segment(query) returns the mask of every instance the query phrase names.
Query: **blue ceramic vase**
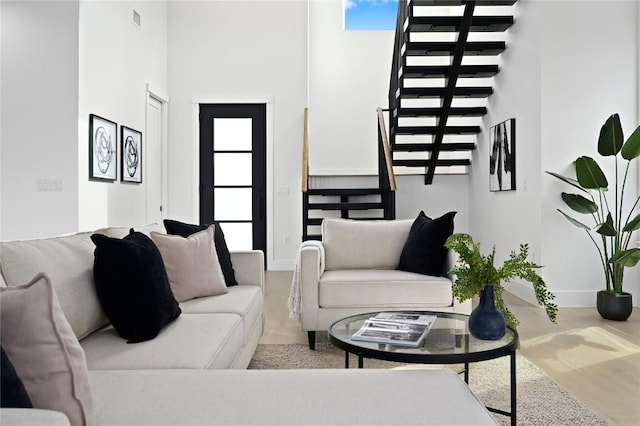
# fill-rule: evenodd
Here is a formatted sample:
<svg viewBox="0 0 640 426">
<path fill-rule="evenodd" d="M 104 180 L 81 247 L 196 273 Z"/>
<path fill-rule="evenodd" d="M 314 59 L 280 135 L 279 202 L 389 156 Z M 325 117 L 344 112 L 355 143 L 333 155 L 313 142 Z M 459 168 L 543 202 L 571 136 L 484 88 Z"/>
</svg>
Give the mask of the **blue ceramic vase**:
<svg viewBox="0 0 640 426">
<path fill-rule="evenodd" d="M 506 324 L 505 319 L 501 311 L 495 306 L 494 293 L 494 286 L 486 286 L 480 293 L 480 299 L 479 304 L 472 312 L 469 318 L 469 330 L 472 336 L 484 340 L 497 340 L 503 337 L 506 331 Z"/>
</svg>

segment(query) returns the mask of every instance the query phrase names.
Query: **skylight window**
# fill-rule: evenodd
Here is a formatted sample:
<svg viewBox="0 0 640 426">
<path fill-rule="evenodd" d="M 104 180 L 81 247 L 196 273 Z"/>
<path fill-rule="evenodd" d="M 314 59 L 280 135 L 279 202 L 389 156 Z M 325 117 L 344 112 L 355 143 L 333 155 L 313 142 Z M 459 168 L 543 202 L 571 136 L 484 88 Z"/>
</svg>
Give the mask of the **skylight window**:
<svg viewBox="0 0 640 426">
<path fill-rule="evenodd" d="M 398 0 L 343 0 L 344 6 L 345 30 L 394 30 L 395 28 L 398 4 Z"/>
</svg>

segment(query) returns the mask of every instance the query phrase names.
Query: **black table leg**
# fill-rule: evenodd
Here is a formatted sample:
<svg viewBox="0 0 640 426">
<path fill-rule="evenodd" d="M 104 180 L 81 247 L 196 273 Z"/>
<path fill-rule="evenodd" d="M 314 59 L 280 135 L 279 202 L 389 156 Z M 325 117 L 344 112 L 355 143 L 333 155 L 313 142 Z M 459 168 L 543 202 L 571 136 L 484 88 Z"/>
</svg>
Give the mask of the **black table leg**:
<svg viewBox="0 0 640 426">
<path fill-rule="evenodd" d="M 464 379 L 465 383 L 469 384 L 469 364 L 467 361 L 464 365 Z"/>
<path fill-rule="evenodd" d="M 516 411 L 517 407 L 516 396 L 516 353 L 514 350 L 510 355 L 510 379 L 511 401 L 511 425 L 516 426 Z"/>
<path fill-rule="evenodd" d="M 345 351 L 345 368 L 349 369 L 349 352 L 347 351 Z"/>
<path fill-rule="evenodd" d="M 363 367 L 363 361 L 364 357 L 362 353 L 358 353 L 358 368 L 362 369 Z"/>
</svg>

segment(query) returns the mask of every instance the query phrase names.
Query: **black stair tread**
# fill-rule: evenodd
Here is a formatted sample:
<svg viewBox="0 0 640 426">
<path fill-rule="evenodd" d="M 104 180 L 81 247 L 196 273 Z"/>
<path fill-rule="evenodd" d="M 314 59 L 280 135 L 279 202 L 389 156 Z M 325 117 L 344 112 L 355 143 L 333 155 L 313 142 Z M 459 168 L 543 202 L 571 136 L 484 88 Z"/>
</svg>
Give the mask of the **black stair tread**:
<svg viewBox="0 0 640 426">
<path fill-rule="evenodd" d="M 429 87 L 425 88 L 419 87 L 414 88 L 400 88 L 400 98 L 431 98 L 444 97 L 447 88 L 441 87 Z M 474 98 L 483 97 L 487 97 L 493 93 L 492 87 L 487 86 L 483 87 L 456 87 L 454 90 L 454 97 L 470 97 Z"/>
<path fill-rule="evenodd" d="M 408 31 L 413 32 L 458 32 L 462 21 L 462 16 L 409 16 L 409 22 Z M 502 15 L 500 16 L 473 16 L 469 32 L 505 32 L 513 23 L 513 16 Z"/>
<path fill-rule="evenodd" d="M 412 0 L 410 5 L 417 6 L 458 6 L 462 5 L 464 0 Z M 476 6 L 510 6 L 516 3 L 517 0 L 476 0 Z"/>
<path fill-rule="evenodd" d="M 401 107 L 397 109 L 397 116 L 402 117 L 436 116 L 440 115 L 442 108 L 438 107 Z M 487 112 L 487 107 L 451 107 L 449 111 L 449 116 L 484 116 Z"/>
<path fill-rule="evenodd" d="M 393 145 L 392 150 L 394 152 L 429 152 L 433 150 L 434 144 L 432 143 L 397 143 Z M 470 151 L 476 148 L 476 143 L 442 143 L 440 147 L 440 151 L 445 151 L 449 152 L 454 151 Z"/>
<path fill-rule="evenodd" d="M 436 163 L 436 167 L 461 166 L 466 166 L 471 164 L 470 159 L 438 159 Z M 395 166 L 416 167 L 427 167 L 430 161 L 426 159 L 420 160 L 396 160 L 394 159 L 392 164 Z"/>
<path fill-rule="evenodd" d="M 408 135 L 431 134 L 435 134 L 437 130 L 437 126 L 398 126 L 395 130 L 395 135 Z M 446 126 L 444 133 L 447 134 L 476 134 L 481 132 L 481 126 Z"/>
<path fill-rule="evenodd" d="M 453 55 L 457 42 L 413 42 L 409 41 L 406 45 L 406 55 L 413 56 L 434 56 Z M 497 55 L 503 52 L 507 44 L 503 41 L 472 41 L 465 44 L 464 54 L 469 56 L 478 55 Z"/>
<path fill-rule="evenodd" d="M 449 76 L 451 68 L 449 65 L 423 66 L 418 66 L 404 65 L 402 68 L 402 76 L 405 78 L 446 78 Z M 458 77 L 461 78 L 485 78 L 495 76 L 499 71 L 499 66 L 492 64 L 482 64 L 480 65 L 462 65 Z"/>
<path fill-rule="evenodd" d="M 311 195 L 337 196 L 348 195 L 378 195 L 382 193 L 381 189 L 377 188 L 319 188 L 315 189 L 308 189 L 308 194 Z"/>
<path fill-rule="evenodd" d="M 359 221 L 377 220 L 381 220 L 385 219 L 384 216 L 369 216 L 365 217 L 349 217 L 350 220 Z M 322 224 L 322 222 L 325 218 L 323 217 L 321 218 L 311 218 L 307 219 L 307 225 L 310 226 L 318 226 Z"/>
<path fill-rule="evenodd" d="M 381 202 L 375 203 L 368 203 L 364 202 L 362 203 L 308 203 L 308 210 L 359 210 L 380 209 L 385 208 Z"/>
</svg>

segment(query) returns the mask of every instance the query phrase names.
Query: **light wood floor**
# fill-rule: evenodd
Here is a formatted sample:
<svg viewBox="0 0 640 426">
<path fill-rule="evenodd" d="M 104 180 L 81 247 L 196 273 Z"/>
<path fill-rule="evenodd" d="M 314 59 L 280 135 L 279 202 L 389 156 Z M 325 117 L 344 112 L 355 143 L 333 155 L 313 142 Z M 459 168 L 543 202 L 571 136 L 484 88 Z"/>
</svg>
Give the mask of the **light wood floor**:
<svg viewBox="0 0 640 426">
<path fill-rule="evenodd" d="M 561 308 L 558 317 L 558 324 L 550 323 L 540 308 L 509 294 L 505 294 L 505 301 L 520 321 L 519 332 L 521 345 L 520 352 L 562 386 L 612 424 L 633 426 L 640 425 L 640 308 L 636 308 L 628 321 L 622 322 L 607 321 L 600 318 L 595 308 Z M 268 271 L 266 275 L 266 327 L 261 343 L 281 344 L 298 343 L 307 343 L 307 337 L 298 324 L 288 318 L 287 301 L 292 272 Z M 319 332 L 318 342 L 327 337 Z"/>
</svg>

